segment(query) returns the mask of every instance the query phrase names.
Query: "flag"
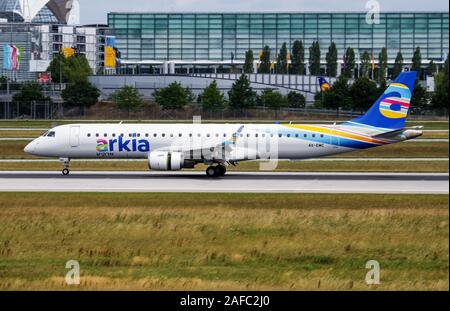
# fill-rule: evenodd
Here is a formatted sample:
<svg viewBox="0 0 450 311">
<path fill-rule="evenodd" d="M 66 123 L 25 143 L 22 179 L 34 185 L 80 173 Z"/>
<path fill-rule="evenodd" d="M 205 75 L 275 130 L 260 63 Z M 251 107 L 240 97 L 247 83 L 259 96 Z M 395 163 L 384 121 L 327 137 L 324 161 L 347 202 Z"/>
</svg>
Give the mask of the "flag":
<svg viewBox="0 0 450 311">
<path fill-rule="evenodd" d="M 65 58 L 69 58 L 75 55 L 75 49 L 73 48 L 62 48 L 62 50 L 61 51 Z"/>
<path fill-rule="evenodd" d="M 19 70 L 20 62 L 21 62 L 22 50 L 21 48 L 14 45 L 6 44 L 3 47 L 3 68 L 6 70 L 10 70 L 15 71 Z"/>
</svg>

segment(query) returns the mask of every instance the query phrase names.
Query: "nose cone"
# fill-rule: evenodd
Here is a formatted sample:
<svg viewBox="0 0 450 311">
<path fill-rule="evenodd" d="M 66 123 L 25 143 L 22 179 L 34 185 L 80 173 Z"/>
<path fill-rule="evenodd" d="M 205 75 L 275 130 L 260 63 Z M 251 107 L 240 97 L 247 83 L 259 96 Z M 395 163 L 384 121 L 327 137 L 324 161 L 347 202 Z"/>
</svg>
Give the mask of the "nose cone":
<svg viewBox="0 0 450 311">
<path fill-rule="evenodd" d="M 24 152 L 29 154 L 33 154 L 35 151 L 36 146 L 36 142 L 34 141 L 33 141 L 27 145 L 24 149 Z"/>
</svg>

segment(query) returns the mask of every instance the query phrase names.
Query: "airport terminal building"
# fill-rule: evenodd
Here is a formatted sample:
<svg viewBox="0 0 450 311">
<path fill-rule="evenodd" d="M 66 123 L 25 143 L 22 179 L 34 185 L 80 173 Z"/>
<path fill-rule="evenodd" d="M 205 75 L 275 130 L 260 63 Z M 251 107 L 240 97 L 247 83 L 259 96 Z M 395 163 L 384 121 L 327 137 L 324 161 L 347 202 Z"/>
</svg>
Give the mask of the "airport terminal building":
<svg viewBox="0 0 450 311">
<path fill-rule="evenodd" d="M 283 43 L 287 43 L 289 50 L 295 40 L 302 40 L 305 47 L 305 60 L 308 60 L 309 48 L 317 39 L 321 47 L 321 56 L 324 64 L 327 50 L 332 41 L 336 44 L 338 51 L 338 59 L 342 60 L 346 48 L 351 47 L 356 50 L 356 62 L 366 50 L 377 59 L 382 47 L 387 47 L 389 63 L 393 64 L 398 51 L 402 53 L 406 65 L 411 62 L 414 50 L 418 45 L 421 49 L 424 65 L 432 60 L 436 63 L 442 63 L 446 58 L 449 48 L 449 12 L 380 13 L 379 23 L 367 23 L 365 13 L 203 13 L 128 13 L 118 12 L 108 14 L 108 24 L 117 38 L 117 46 L 122 54 L 123 63 L 138 66 L 140 70 L 145 72 L 146 65 L 160 65 L 167 61 L 169 71 L 196 66 L 240 65 L 244 62 L 246 50 L 252 49 L 256 58 L 265 45 L 270 46 L 273 58 L 277 54 Z"/>
</svg>

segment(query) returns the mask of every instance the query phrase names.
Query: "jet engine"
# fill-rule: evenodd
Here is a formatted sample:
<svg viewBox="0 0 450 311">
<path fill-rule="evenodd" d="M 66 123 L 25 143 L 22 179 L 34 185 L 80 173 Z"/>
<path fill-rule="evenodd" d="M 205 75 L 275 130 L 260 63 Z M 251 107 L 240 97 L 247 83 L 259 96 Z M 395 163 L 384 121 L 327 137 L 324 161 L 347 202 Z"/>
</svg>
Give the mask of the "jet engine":
<svg viewBox="0 0 450 311">
<path fill-rule="evenodd" d="M 176 171 L 180 170 L 184 168 L 189 168 L 193 166 L 184 159 L 184 154 L 179 152 L 167 152 L 150 152 L 148 159 L 149 167 L 151 170 L 162 171 Z"/>
</svg>

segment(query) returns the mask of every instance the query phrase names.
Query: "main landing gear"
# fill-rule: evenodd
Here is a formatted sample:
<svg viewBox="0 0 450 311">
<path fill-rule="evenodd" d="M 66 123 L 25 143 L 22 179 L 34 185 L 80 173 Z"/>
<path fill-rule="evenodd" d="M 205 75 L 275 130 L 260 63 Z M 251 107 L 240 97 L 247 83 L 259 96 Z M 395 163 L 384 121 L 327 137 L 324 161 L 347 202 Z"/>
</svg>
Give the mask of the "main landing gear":
<svg viewBox="0 0 450 311">
<path fill-rule="evenodd" d="M 62 162 L 64 162 L 64 170 L 63 168 L 62 173 L 64 176 L 68 176 L 70 173 L 69 167 L 70 163 L 70 159 L 66 159 L 68 158 L 64 159 L 61 159 Z"/>
<path fill-rule="evenodd" d="M 225 166 L 223 165 L 219 165 L 215 166 L 211 166 L 207 168 L 206 172 L 207 176 L 212 178 L 215 177 L 221 177 L 225 176 L 227 170 Z"/>
</svg>

